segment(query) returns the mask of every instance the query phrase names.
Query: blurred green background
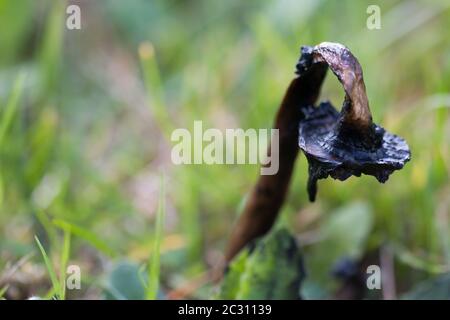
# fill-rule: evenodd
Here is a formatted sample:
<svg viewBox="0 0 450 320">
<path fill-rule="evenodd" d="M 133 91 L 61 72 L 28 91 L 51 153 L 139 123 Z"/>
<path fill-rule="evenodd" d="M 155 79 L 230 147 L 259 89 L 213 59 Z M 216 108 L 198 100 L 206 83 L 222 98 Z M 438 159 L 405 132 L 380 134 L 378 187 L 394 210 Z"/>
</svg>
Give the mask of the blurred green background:
<svg viewBox="0 0 450 320">
<path fill-rule="evenodd" d="M 302 292 L 308 297 L 331 297 L 341 282 L 330 274 L 335 263 L 344 257 L 357 261 L 375 249 L 382 269 L 387 271 L 383 292 L 375 293 L 376 298 L 398 297 L 425 281 L 450 272 L 450 138 L 450 1 L 437 1 L 267 1 L 244 1 L 106 0 L 92 1 L 0 0 L 0 221 L 0 297 L 18 299 L 32 296 L 93 299 L 106 298 L 209 298 L 213 285 L 208 272 L 222 257 L 223 250 L 236 217 L 260 171 L 257 165 L 204 165 L 174 166 L 170 159 L 170 133 L 175 128 L 193 128 L 193 120 L 203 120 L 205 128 L 270 128 L 282 97 L 293 76 L 301 45 L 314 45 L 324 41 L 341 42 L 351 49 L 363 67 L 369 102 L 375 122 L 406 139 L 411 147 L 412 159 L 403 170 L 394 173 L 384 186 L 368 175 L 341 182 L 332 180 L 320 181 L 317 202 L 309 204 L 306 194 L 307 163 L 302 154 L 298 159 L 289 195 L 277 224 L 288 226 L 297 235 L 305 257 L 308 276 Z M 81 289 L 63 292 L 64 266 L 69 264 L 81 266 Z M 329 73 L 320 99 L 329 99 L 339 108 L 344 92 Z M 81 30 L 66 30 L 66 7 L 73 2 L 81 7 Z M 370 3 L 381 6 L 381 30 L 368 30 L 366 9 Z M 35 239 L 35 234 L 49 258 L 46 265 Z"/>
</svg>

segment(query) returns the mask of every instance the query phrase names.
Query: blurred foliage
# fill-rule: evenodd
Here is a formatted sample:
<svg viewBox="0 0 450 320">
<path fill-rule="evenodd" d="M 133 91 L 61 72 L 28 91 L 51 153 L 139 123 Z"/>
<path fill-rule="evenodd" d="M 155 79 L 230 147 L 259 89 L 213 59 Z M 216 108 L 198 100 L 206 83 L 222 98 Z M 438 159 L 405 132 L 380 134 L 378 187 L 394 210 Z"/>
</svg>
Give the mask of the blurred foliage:
<svg viewBox="0 0 450 320">
<path fill-rule="evenodd" d="M 334 283 L 327 280 L 333 267 L 339 263 L 343 258 L 358 261 L 363 258 L 365 251 L 370 246 L 367 242 L 373 225 L 373 215 L 371 209 L 366 203 L 358 202 L 353 203 L 340 208 L 331 213 L 327 220 L 320 225 L 317 233 L 320 240 L 305 262 L 306 266 L 311 266 L 306 270 L 314 270 L 309 277 L 308 281 L 325 284 L 325 288 L 329 290 L 333 288 Z"/>
<path fill-rule="evenodd" d="M 263 238 L 258 240 L 250 247 L 242 251 L 229 266 L 222 281 L 220 292 L 218 296 L 219 299 L 252 299 L 256 300 L 269 299 L 274 300 L 287 299 L 294 300 L 300 298 L 300 290 L 301 282 L 305 275 L 302 257 L 297 246 L 295 238 L 285 229 L 281 229 L 271 232 Z"/>
<path fill-rule="evenodd" d="M 450 300 L 450 275 L 447 274 L 434 279 L 431 279 L 417 285 L 415 289 L 402 296 L 403 299 L 414 300 Z"/>
<path fill-rule="evenodd" d="M 105 298 L 109 300 L 141 300 L 145 299 L 145 288 L 143 280 L 143 277 L 138 265 L 124 261 L 123 262 L 119 262 L 114 266 L 109 275 L 104 290 Z"/>
<path fill-rule="evenodd" d="M 0 294 L 7 298 L 24 298 L 33 295 L 45 296 L 53 290 L 33 236 L 38 236 L 58 276 L 66 262 L 81 266 L 83 290 L 67 293 L 69 297 L 95 298 L 101 296 L 102 286 L 100 279 L 114 269 L 115 259 L 130 260 L 144 268 L 156 247 L 160 252 L 160 290 L 164 295 L 188 284 L 187 298 L 209 298 L 211 282 L 198 280 L 218 261 L 240 207 L 259 173 L 258 166 L 244 165 L 209 166 L 205 165 L 175 166 L 170 162 L 171 128 L 192 128 L 194 120 L 203 120 L 205 128 L 270 128 L 282 96 L 293 75 L 301 44 L 313 45 L 325 41 L 341 42 L 351 49 L 363 67 L 371 110 L 375 121 L 406 139 L 412 150 L 412 161 L 381 186 L 371 177 L 352 178 L 347 181 L 320 181 L 320 194 L 315 204 L 308 203 L 305 190 L 307 165 L 303 155 L 298 160 L 289 195 L 279 221 L 298 235 L 312 287 L 327 294 L 340 283 L 329 272 L 340 255 L 358 258 L 370 250 L 384 245 L 393 248 L 396 284 L 399 295 L 426 279 L 450 272 L 450 189 L 449 178 L 450 36 L 450 3 L 446 0 L 383 1 L 281 0 L 220 1 L 130 0 L 78 1 L 82 14 L 82 30 L 65 29 L 66 1 L 44 0 L 0 1 L 0 91 Z M 159 178 L 163 170 L 166 176 L 166 203 L 164 231 L 160 239 L 155 227 L 160 190 Z M 321 99 L 331 99 L 336 106 L 341 103 L 343 92 L 336 80 L 329 75 L 324 86 Z M 368 4 L 378 4 L 381 9 L 381 30 L 368 30 L 366 26 Z M 22 72 L 26 76 L 19 100 L 10 104 L 17 91 L 14 84 Z M 64 232 L 72 233 L 70 257 L 64 257 Z"/>
</svg>

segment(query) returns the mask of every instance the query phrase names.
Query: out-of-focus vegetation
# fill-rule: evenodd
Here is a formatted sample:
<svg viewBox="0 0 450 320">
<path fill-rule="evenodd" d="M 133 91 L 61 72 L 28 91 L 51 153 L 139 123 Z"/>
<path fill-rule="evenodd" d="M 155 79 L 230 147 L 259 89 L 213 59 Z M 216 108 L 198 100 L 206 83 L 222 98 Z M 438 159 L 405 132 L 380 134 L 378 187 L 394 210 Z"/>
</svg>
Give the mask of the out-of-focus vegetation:
<svg viewBox="0 0 450 320">
<path fill-rule="evenodd" d="M 242 299 L 260 300 L 277 299 L 275 300 L 288 299 L 294 300 L 300 298 L 300 291 L 301 283 L 305 275 L 302 256 L 297 247 L 296 240 L 286 229 L 279 229 L 270 233 L 265 237 L 255 243 L 244 249 L 239 254 L 229 265 L 221 284 L 218 298 L 230 300 L 235 299 L 244 300 Z"/>
<path fill-rule="evenodd" d="M 291 1 L 173 1 L 120 0 L 76 1 L 81 7 L 82 29 L 70 31 L 65 28 L 67 2 L 57 0 L 0 0 L 0 213 L 0 297 L 25 298 L 34 295 L 65 298 L 210 298 L 213 285 L 208 272 L 222 257 L 222 252 L 234 221 L 260 170 L 256 165 L 205 165 L 175 166 L 170 162 L 171 129 L 181 127 L 192 129 L 194 119 L 204 121 L 204 126 L 220 128 L 270 128 L 276 111 L 293 73 L 300 46 L 329 41 L 344 43 L 357 56 L 363 68 L 373 120 L 409 141 L 413 160 L 382 185 L 371 177 L 352 178 L 344 182 L 320 181 L 320 193 L 314 204 L 307 202 L 306 187 L 307 162 L 302 155 L 298 159 L 290 191 L 278 223 L 287 226 L 297 236 L 305 259 L 307 278 L 301 292 L 304 297 L 330 297 L 340 283 L 330 272 L 342 258 L 357 260 L 378 248 L 380 267 L 388 273 L 382 294 L 378 290 L 374 297 L 396 297 L 423 282 L 450 272 L 450 118 L 450 3 L 446 1 Z M 64 265 L 80 265 L 82 290 L 64 290 Z M 321 96 L 339 106 L 344 92 L 329 74 Z M 378 4 L 381 9 L 381 30 L 366 29 L 367 5 Z M 40 252 L 48 255 L 47 267 Z M 43 247 L 37 247 L 35 235 Z"/>
</svg>

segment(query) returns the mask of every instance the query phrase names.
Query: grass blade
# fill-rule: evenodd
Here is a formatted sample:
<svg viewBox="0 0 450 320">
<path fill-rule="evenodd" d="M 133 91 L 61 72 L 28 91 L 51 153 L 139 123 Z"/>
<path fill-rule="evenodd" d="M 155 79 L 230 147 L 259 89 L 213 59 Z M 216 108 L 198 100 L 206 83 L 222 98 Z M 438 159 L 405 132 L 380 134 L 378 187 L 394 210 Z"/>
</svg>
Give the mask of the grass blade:
<svg viewBox="0 0 450 320">
<path fill-rule="evenodd" d="M 149 300 L 153 300 L 157 298 L 159 288 L 160 268 L 160 247 L 163 234 L 164 225 L 165 207 L 165 188 L 164 175 L 162 175 L 160 183 L 160 196 L 158 209 L 156 219 L 155 234 L 154 245 L 149 263 L 148 276 L 148 284 L 147 288 L 146 297 Z"/>
<path fill-rule="evenodd" d="M 66 292 L 66 271 L 70 255 L 71 235 L 70 230 L 64 230 L 64 237 L 63 248 L 61 256 L 60 269 L 60 298 L 61 300 L 65 300 Z"/>
<path fill-rule="evenodd" d="M 58 242 L 57 233 L 53 225 L 52 224 L 50 219 L 45 212 L 41 210 L 37 210 L 35 214 L 35 216 L 38 221 L 41 225 L 47 235 L 50 242 L 50 246 L 53 247 L 57 247 L 59 243 Z"/>
<path fill-rule="evenodd" d="M 47 254 L 44 248 L 39 240 L 37 236 L 35 236 L 35 240 L 38 246 L 44 260 L 47 270 L 49 274 L 52 285 L 53 289 L 52 287 L 53 292 L 59 293 L 60 291 L 60 284 L 57 278 L 55 271 Z"/>
<path fill-rule="evenodd" d="M 25 79 L 25 75 L 26 74 L 22 73 L 16 78 L 11 95 L 7 103 L 2 115 L 0 119 L 0 146 L 1 146 L 8 130 L 10 127 L 14 116 L 18 107 L 20 99 L 21 93 L 22 93 Z"/>
<path fill-rule="evenodd" d="M 5 195 L 4 188 L 3 179 L 1 171 L 0 172 L 0 208 L 2 207 L 4 198 L 4 193 Z"/>
<path fill-rule="evenodd" d="M 6 105 L 5 109 L 2 113 L 0 119 L 0 148 L 2 145 L 7 132 L 10 127 L 15 114 L 19 104 L 21 93 L 22 93 L 25 79 L 25 73 L 20 73 L 17 77 L 15 81 L 11 95 Z M 4 197 L 4 189 L 2 173 L 0 170 L 0 207 L 2 206 Z"/>
<path fill-rule="evenodd" d="M 53 220 L 54 225 L 55 225 L 63 230 L 69 230 L 72 234 L 81 238 L 85 240 L 100 251 L 109 256 L 113 258 L 116 254 L 114 250 L 104 241 L 99 238 L 96 234 L 86 229 L 66 221 L 58 219 Z"/>
<path fill-rule="evenodd" d="M 156 58 L 153 45 L 148 42 L 143 42 L 139 48 L 139 55 L 143 72 L 146 91 L 149 98 L 149 104 L 157 123 L 165 134 L 168 135 L 172 132 L 172 124 L 168 114 L 166 105 L 164 99 L 164 91 L 160 75 L 159 67 Z"/>
<path fill-rule="evenodd" d="M 0 300 L 4 299 L 4 297 L 3 297 L 8 289 L 8 287 L 10 286 L 6 285 L 4 287 L 0 289 Z"/>
<path fill-rule="evenodd" d="M 54 1 L 51 5 L 51 10 L 45 26 L 43 37 L 39 51 L 38 61 L 40 70 L 43 93 L 50 93 L 57 83 L 58 82 L 59 70 L 61 63 L 62 50 L 64 31 L 64 26 L 63 28 L 65 13 L 66 1 Z"/>
</svg>

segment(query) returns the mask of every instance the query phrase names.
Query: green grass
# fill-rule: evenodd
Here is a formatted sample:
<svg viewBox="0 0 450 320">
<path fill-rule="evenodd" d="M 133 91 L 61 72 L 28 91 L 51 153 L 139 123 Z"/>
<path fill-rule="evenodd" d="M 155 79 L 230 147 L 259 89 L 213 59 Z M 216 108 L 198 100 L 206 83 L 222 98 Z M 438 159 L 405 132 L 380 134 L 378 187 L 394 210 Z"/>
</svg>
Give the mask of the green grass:
<svg viewBox="0 0 450 320">
<path fill-rule="evenodd" d="M 7 285 L 5 286 L 4 287 L 0 289 L 0 300 L 4 299 L 4 295 L 7 290 L 8 290 L 8 286 Z"/>
<path fill-rule="evenodd" d="M 67 228 L 64 231 L 62 250 L 60 257 L 59 275 L 54 268 L 51 260 L 39 239 L 35 235 L 35 240 L 41 254 L 51 281 L 52 287 L 47 296 L 51 297 L 54 295 L 61 300 L 66 300 L 66 272 L 70 256 L 71 236 L 71 230 Z"/>
<path fill-rule="evenodd" d="M 114 257 L 116 254 L 113 248 L 107 243 L 100 238 L 94 233 L 84 228 L 60 219 L 56 219 L 52 221 L 56 227 L 60 228 L 66 232 L 71 233 L 79 238 L 84 240 L 91 245 L 101 252 L 110 257 Z"/>
<path fill-rule="evenodd" d="M 17 76 L 10 97 L 4 108 L 0 109 L 0 148 L 2 148 L 4 140 L 7 134 L 17 110 L 19 103 L 20 96 L 22 92 L 25 80 L 25 75 L 26 74 L 22 73 Z M 3 202 L 5 189 L 3 177 L 2 168 L 0 167 L 0 208 Z M 1 158 L 0 160 L 0 164 L 1 166 Z"/>
<path fill-rule="evenodd" d="M 145 86 L 148 97 L 148 102 L 151 107 L 151 111 L 156 123 L 160 126 L 162 131 L 169 137 L 174 127 L 170 120 L 165 102 L 164 93 L 164 88 L 162 82 L 159 68 L 154 47 L 150 42 L 145 42 L 140 44 L 138 52 L 141 64 Z"/>
<path fill-rule="evenodd" d="M 25 74 L 23 73 L 18 75 L 17 79 L 15 81 L 14 86 L 12 90 L 11 95 L 2 113 L 0 124 L 0 146 L 2 146 L 7 132 L 11 125 L 13 118 L 16 113 L 19 103 L 20 96 L 22 92 L 24 84 L 25 78 Z"/>
<path fill-rule="evenodd" d="M 63 249 L 61 254 L 60 261 L 60 271 L 59 278 L 60 288 L 59 295 L 61 299 L 61 300 L 65 300 L 66 296 L 66 272 L 70 255 L 71 234 L 70 230 L 65 230 L 64 233 Z"/>
<path fill-rule="evenodd" d="M 158 210 L 156 214 L 155 237 L 153 247 L 149 261 L 148 274 L 148 284 L 146 290 L 146 298 L 149 300 L 153 300 L 157 298 L 160 285 L 160 248 L 164 230 L 165 208 L 165 180 L 164 175 L 162 175 L 160 185 L 160 196 L 159 201 Z"/>
</svg>

